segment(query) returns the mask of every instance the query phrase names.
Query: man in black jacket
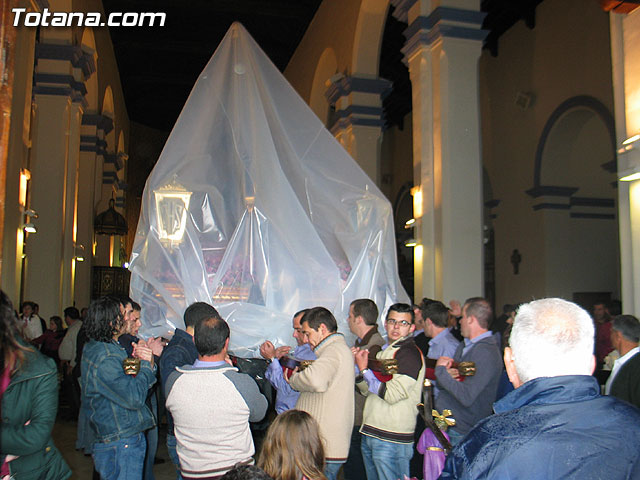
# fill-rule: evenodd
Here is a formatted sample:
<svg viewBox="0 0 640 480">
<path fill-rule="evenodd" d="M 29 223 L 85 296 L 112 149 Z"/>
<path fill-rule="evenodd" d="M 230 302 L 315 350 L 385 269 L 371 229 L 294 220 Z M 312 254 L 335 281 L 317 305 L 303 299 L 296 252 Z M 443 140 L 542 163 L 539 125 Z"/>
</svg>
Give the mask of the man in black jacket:
<svg viewBox="0 0 640 480">
<path fill-rule="evenodd" d="M 640 339 L 640 321 L 632 315 L 620 315 L 615 317 L 612 323 L 611 339 L 612 345 L 621 355 L 615 362 L 605 388 L 605 393 L 626 401 L 640 408 L 640 352 L 638 346 Z"/>
</svg>

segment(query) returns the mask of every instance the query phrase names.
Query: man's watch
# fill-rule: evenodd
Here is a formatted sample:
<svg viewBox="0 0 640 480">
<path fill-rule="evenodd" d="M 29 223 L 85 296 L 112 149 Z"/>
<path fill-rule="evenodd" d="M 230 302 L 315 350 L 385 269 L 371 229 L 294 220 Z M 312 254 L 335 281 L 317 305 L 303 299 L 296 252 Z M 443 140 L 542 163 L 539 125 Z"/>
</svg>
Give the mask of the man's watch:
<svg viewBox="0 0 640 480">
<path fill-rule="evenodd" d="M 361 371 L 360 373 L 363 377 L 364 375 L 367 371 L 371 371 L 370 370 L 369 368 L 366 368 L 362 370 Z"/>
</svg>

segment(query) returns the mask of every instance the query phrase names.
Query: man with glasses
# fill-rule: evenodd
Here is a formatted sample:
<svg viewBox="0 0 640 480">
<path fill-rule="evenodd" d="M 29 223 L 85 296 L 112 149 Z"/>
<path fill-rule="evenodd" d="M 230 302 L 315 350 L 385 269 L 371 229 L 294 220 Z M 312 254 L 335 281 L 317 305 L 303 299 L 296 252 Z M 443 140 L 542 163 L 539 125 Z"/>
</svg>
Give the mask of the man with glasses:
<svg viewBox="0 0 640 480">
<path fill-rule="evenodd" d="M 416 406 L 421 400 L 422 386 L 425 370 L 422 354 L 416 345 L 412 334 L 415 329 L 413 307 L 407 304 L 397 303 L 390 307 L 385 320 L 388 342 L 376 356 L 378 360 L 393 359 L 397 361 L 398 372 L 392 375 L 383 375 L 368 368 L 369 350 L 360 350 L 355 353 L 355 360 L 360 372 L 356 379 L 356 384 L 362 393 L 367 396 L 363 414 L 363 423 L 360 431 L 362 435 L 362 453 L 368 480 L 394 480 L 410 475 L 409 464 L 413 454 L 414 433 L 418 411 Z"/>
</svg>

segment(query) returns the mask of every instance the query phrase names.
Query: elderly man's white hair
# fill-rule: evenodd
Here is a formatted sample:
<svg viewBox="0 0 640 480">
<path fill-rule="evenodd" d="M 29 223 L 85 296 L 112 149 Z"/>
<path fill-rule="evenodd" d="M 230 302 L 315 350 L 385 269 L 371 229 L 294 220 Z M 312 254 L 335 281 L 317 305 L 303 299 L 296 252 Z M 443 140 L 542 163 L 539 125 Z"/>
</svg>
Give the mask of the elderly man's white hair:
<svg viewBox="0 0 640 480">
<path fill-rule="evenodd" d="M 587 312 L 575 304 L 558 298 L 547 298 L 524 304 L 518 309 L 509 341 L 517 373 L 522 383 L 541 377 L 552 377 L 564 375 L 592 375 L 593 364 L 594 328 L 592 319 Z"/>
</svg>

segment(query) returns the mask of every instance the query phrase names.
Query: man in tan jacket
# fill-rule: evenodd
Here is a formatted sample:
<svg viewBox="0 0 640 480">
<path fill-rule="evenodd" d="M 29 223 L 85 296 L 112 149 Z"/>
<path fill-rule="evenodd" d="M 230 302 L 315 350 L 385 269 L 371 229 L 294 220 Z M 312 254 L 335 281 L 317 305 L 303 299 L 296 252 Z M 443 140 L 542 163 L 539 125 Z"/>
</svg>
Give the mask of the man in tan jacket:
<svg viewBox="0 0 640 480">
<path fill-rule="evenodd" d="M 325 474 L 328 480 L 335 480 L 340 467 L 347 459 L 353 422 L 354 408 L 354 397 L 353 393 L 355 373 L 353 356 L 342 334 L 337 332 L 337 323 L 330 311 L 323 307 L 316 307 L 309 310 L 301 320 L 302 333 L 317 355 L 317 359 L 308 368 L 293 374 L 289 381 L 291 386 L 301 393 L 296 404 L 296 409 L 306 411 L 318 422 L 324 443 L 326 461 Z"/>
</svg>

